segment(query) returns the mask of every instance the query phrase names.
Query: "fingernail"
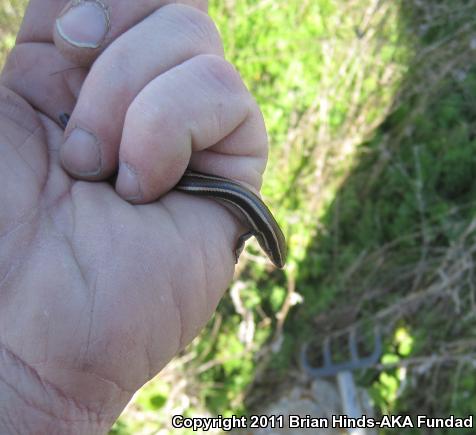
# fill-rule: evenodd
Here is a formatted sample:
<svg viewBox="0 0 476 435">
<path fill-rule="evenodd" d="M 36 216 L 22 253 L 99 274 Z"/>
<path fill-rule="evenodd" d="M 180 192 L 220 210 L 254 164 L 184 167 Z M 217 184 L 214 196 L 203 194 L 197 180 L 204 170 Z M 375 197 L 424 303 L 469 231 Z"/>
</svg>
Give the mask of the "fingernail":
<svg viewBox="0 0 476 435">
<path fill-rule="evenodd" d="M 63 146 L 61 152 L 62 161 L 64 166 L 71 172 L 79 176 L 97 176 L 101 171 L 101 158 L 99 144 L 94 135 L 80 128 L 75 128 L 69 136 Z"/>
<path fill-rule="evenodd" d="M 84 48 L 99 48 L 109 30 L 109 19 L 106 7 L 96 0 L 86 0 L 80 1 L 74 0 L 67 11 L 56 20 L 56 27 L 59 35 L 66 41 L 74 46 Z"/>
<path fill-rule="evenodd" d="M 116 191 L 125 199 L 131 201 L 142 199 L 142 194 L 140 189 L 140 185 L 135 170 L 125 163 L 120 163 L 119 171 L 116 183 Z"/>
</svg>

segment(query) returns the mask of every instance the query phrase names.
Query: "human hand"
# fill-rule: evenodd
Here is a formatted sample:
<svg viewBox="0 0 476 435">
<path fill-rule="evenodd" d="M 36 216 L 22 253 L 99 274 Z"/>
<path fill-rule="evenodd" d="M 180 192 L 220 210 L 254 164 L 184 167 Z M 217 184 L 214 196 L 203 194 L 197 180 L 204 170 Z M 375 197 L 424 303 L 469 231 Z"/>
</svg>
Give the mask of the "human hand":
<svg viewBox="0 0 476 435">
<path fill-rule="evenodd" d="M 189 164 L 195 170 L 233 178 L 258 191 L 267 156 L 267 138 L 261 113 L 234 68 L 224 60 L 220 37 L 206 12 L 206 0 L 189 0 L 176 4 L 162 0 L 119 0 L 75 2 L 68 17 L 62 9 L 71 3 L 58 0 L 31 0 L 15 47 L 0 78 L 0 291 L 0 432 L 101 433 L 109 428 L 133 394 L 194 337 L 208 320 L 234 274 L 234 244 L 243 231 L 233 215 L 214 201 L 171 191 Z M 73 114 L 64 135 L 57 120 L 63 112 Z M 120 167 L 115 187 L 107 181 Z"/>
</svg>

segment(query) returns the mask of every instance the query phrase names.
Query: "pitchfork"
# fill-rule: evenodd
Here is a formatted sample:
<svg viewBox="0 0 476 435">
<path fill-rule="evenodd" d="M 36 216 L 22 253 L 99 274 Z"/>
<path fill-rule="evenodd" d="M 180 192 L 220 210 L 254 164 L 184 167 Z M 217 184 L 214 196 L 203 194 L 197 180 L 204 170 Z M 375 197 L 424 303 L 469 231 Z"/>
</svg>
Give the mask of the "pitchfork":
<svg viewBox="0 0 476 435">
<path fill-rule="evenodd" d="M 310 364 L 307 355 L 308 345 L 304 345 L 301 352 L 301 366 L 311 377 L 327 377 L 336 376 L 342 403 L 343 411 L 348 417 L 358 419 L 363 415 L 353 377 L 352 372 L 358 369 L 367 368 L 376 364 L 380 357 L 382 350 L 382 343 L 380 331 L 377 327 L 374 330 L 374 343 L 372 353 L 366 356 L 359 356 L 358 343 L 356 336 L 356 329 L 352 328 L 349 333 L 348 344 L 348 348 L 351 359 L 343 362 L 333 362 L 331 348 L 331 337 L 327 336 L 324 340 L 322 349 L 323 365 L 315 367 Z M 365 435 L 365 429 L 351 429 L 348 434 L 355 435 Z"/>
</svg>

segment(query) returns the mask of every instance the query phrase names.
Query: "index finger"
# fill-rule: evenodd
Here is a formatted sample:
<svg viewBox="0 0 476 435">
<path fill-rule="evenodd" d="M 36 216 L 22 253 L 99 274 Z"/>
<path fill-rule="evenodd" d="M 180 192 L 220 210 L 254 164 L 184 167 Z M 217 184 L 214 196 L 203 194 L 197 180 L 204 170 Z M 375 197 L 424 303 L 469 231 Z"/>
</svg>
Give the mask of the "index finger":
<svg viewBox="0 0 476 435">
<path fill-rule="evenodd" d="M 105 48 L 120 35 L 162 6 L 173 3 L 182 3 L 207 12 L 208 6 L 208 0 L 137 0 L 133 2 L 126 0 L 31 0 L 29 4 L 17 38 L 17 44 L 32 42 L 55 42 L 58 48 L 66 58 L 78 65 L 85 66 L 90 65 Z"/>
</svg>

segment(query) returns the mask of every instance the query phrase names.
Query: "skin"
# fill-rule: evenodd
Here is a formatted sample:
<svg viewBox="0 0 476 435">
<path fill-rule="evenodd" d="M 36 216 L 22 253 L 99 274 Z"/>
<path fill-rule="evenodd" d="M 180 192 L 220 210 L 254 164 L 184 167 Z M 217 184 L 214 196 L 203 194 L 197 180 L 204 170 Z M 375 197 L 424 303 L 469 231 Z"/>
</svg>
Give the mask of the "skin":
<svg viewBox="0 0 476 435">
<path fill-rule="evenodd" d="M 176 353 L 192 340 L 208 321 L 234 272 L 234 246 L 243 229 L 230 212 L 214 201 L 171 191 L 188 165 L 194 170 L 234 178 L 258 192 L 267 156 L 267 136 L 260 111 L 236 71 L 224 58 L 219 34 L 207 13 L 206 1 L 190 0 L 179 3 L 155 0 L 106 0 L 100 7 L 107 15 L 107 34 L 95 47 L 83 47 L 61 35 L 55 20 L 72 4 L 61 0 L 32 0 L 14 48 L 0 78 L 0 433 L 106 433 L 137 389 L 159 372 Z M 84 139 L 94 136 L 96 170 L 92 171 Z M 57 118 L 61 112 L 72 113 L 66 132 L 61 129 Z M 79 33 L 97 22 L 82 20 Z M 86 136 L 72 134 L 76 126 L 84 129 Z M 89 1 L 87 7 L 99 7 L 98 3 Z M 117 181 L 110 178 L 119 170 Z"/>
</svg>

